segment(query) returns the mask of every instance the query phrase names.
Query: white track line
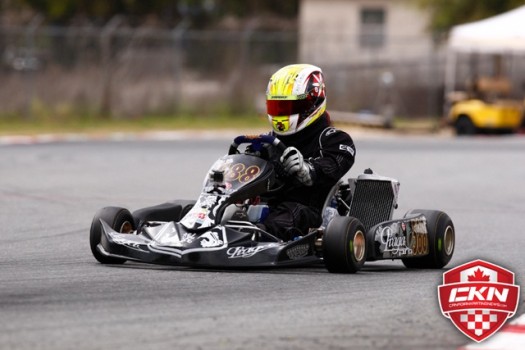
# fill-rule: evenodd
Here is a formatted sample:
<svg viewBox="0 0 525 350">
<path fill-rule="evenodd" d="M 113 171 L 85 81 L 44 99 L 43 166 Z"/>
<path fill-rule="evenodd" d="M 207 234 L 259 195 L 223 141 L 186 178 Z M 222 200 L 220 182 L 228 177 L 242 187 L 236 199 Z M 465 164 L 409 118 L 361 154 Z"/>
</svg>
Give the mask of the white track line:
<svg viewBox="0 0 525 350">
<path fill-rule="evenodd" d="M 458 350 L 521 350 L 525 349 L 525 313 L 519 317 L 503 327 L 500 331 L 491 337 L 486 341 L 479 343 L 472 343 L 459 348 Z"/>
</svg>

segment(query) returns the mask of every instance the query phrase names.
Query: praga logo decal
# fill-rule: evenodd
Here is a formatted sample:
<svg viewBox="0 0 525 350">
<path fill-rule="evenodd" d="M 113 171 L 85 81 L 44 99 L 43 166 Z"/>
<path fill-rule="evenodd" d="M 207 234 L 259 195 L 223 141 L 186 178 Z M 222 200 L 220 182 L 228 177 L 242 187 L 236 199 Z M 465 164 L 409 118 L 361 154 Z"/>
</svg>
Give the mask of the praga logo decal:
<svg viewBox="0 0 525 350">
<path fill-rule="evenodd" d="M 378 243 L 380 252 L 384 258 L 414 257 L 427 255 L 429 251 L 428 240 L 428 235 L 426 225 L 426 220 L 424 216 L 420 216 L 414 218 L 395 221 L 389 223 L 378 227 L 375 232 L 375 241 Z"/>
<path fill-rule="evenodd" d="M 481 342 L 497 332 L 510 317 L 514 316 L 517 308 L 519 297 L 519 286 L 515 285 L 514 273 L 499 266 L 482 260 L 476 260 L 451 269 L 443 274 L 443 285 L 438 286 L 438 292 L 440 307 L 444 316 L 450 319 L 457 328 L 467 336 L 477 342 Z"/>
<path fill-rule="evenodd" d="M 271 243 L 267 245 L 261 245 L 253 247 L 243 247 L 241 246 L 228 248 L 227 252 L 226 253 L 230 259 L 243 258 L 250 258 L 259 253 L 263 251 L 276 246 L 276 244 Z"/>
</svg>

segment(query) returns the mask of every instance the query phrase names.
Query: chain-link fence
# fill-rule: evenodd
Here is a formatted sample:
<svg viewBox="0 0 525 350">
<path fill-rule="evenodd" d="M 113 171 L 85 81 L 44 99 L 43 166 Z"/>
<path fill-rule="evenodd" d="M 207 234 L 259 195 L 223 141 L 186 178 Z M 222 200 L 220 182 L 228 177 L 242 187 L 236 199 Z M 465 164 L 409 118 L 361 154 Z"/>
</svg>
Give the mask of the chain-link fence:
<svg viewBox="0 0 525 350">
<path fill-rule="evenodd" d="M 250 32 L 162 30 L 150 29 L 114 29 L 109 26 L 103 29 L 91 28 L 62 28 L 50 27 L 28 28 L 2 28 L 0 34 L 1 69 L 0 74 L 0 114 L 18 113 L 30 117 L 38 108 L 56 112 L 71 110 L 80 112 L 109 114 L 122 117 L 143 115 L 150 113 L 172 113 L 185 110 L 208 111 L 229 109 L 235 111 L 253 108 L 254 96 L 265 88 L 265 81 L 273 66 L 296 60 L 297 35 L 293 33 L 266 33 Z"/>
<path fill-rule="evenodd" d="M 39 113 L 54 117 L 76 113 L 98 114 L 118 118 L 138 117 L 150 114 L 171 114 L 182 112 L 211 115 L 218 112 L 239 113 L 260 112 L 264 106 L 264 92 L 269 76 L 282 65 L 299 62 L 299 35 L 294 31 L 277 32 L 243 31 L 197 31 L 184 29 L 164 30 L 145 28 L 131 29 L 109 24 L 105 28 L 86 27 L 0 27 L 1 68 L 0 73 L 0 115 L 19 115 L 30 118 Z M 345 111 L 369 110 L 380 114 L 384 105 L 393 108 L 396 115 L 411 116 L 436 116 L 441 114 L 443 97 L 444 55 L 432 48 L 418 57 L 402 60 L 375 59 L 362 63 L 337 63 L 307 62 L 320 65 L 326 76 L 330 109 Z M 410 49 L 410 41 L 395 37 L 397 44 Z"/>
</svg>

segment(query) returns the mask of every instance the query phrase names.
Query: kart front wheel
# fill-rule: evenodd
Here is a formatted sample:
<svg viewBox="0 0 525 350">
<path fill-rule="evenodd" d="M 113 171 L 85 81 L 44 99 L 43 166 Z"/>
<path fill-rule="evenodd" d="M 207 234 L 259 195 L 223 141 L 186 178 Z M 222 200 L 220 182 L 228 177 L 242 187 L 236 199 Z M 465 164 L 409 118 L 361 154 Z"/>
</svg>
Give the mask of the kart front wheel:
<svg viewBox="0 0 525 350">
<path fill-rule="evenodd" d="M 452 257 L 455 246 L 455 231 L 453 223 L 449 216 L 445 212 L 434 210 L 427 210 L 415 209 L 406 213 L 405 217 L 411 216 L 415 214 L 423 214 L 426 219 L 426 225 L 427 229 L 429 254 L 423 257 L 411 258 L 406 258 L 402 259 L 403 264 L 409 268 L 420 268 L 440 269 L 448 264 Z"/>
<path fill-rule="evenodd" d="M 196 202 L 195 200 L 176 200 L 136 210 L 132 214 L 136 227 L 141 227 L 142 224 L 147 221 L 172 221 L 179 222 L 192 208 Z"/>
<path fill-rule="evenodd" d="M 468 116 L 463 115 L 458 118 L 455 124 L 455 129 L 458 136 L 468 135 L 472 135 L 476 134 L 476 127 L 472 121 Z"/>
<path fill-rule="evenodd" d="M 101 241 L 102 229 L 103 231 L 101 220 L 105 221 L 111 228 L 117 232 L 125 233 L 129 233 L 135 230 L 135 226 L 133 218 L 129 210 L 118 207 L 106 207 L 99 210 L 95 215 L 93 219 L 90 231 L 90 245 L 92 253 L 96 260 L 103 264 L 122 264 L 127 261 L 121 258 L 109 257 L 103 254 L 97 249 Z"/>
<path fill-rule="evenodd" d="M 354 273 L 360 270 L 366 261 L 366 233 L 363 224 L 357 218 L 345 216 L 336 216 L 329 223 L 323 236 L 323 257 L 325 265 L 329 272 L 334 273 Z"/>
</svg>

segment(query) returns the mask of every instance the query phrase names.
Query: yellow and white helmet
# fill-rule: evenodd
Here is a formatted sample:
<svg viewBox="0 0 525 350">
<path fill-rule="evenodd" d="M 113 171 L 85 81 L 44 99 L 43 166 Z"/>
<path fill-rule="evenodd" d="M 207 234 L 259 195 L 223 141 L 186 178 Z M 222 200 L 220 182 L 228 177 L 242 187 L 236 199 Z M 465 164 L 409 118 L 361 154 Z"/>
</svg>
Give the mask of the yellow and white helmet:
<svg viewBox="0 0 525 350">
<path fill-rule="evenodd" d="M 296 64 L 283 67 L 273 74 L 269 82 L 266 94 L 267 106 L 267 113 L 274 132 L 279 135 L 291 135 L 300 131 L 318 119 L 326 111 L 326 94 L 323 74 L 321 68 L 308 64 Z"/>
</svg>

